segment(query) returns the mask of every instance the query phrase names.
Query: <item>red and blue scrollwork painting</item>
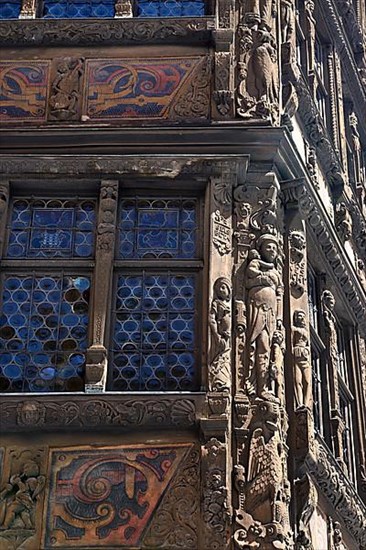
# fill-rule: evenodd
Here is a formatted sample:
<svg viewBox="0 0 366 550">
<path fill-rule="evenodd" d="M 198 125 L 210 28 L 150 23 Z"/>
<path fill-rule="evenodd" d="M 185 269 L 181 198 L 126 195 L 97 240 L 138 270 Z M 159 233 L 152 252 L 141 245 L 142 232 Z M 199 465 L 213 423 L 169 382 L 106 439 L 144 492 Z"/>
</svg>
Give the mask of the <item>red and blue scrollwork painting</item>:
<svg viewBox="0 0 366 550">
<path fill-rule="evenodd" d="M 95 120 L 102 120 L 114 118 L 132 119 L 145 118 L 169 118 L 169 109 L 188 81 L 203 58 L 187 58 L 173 59 L 155 60 L 132 60 L 124 59 L 87 61 L 86 77 L 88 94 L 86 95 L 84 111 L 89 118 Z"/>
<path fill-rule="evenodd" d="M 50 61 L 39 62 L 23 61 L 17 61 L 15 62 L 0 62 L 0 120 L 17 122 L 26 121 L 42 122 L 46 120 L 46 108 Z"/>
<path fill-rule="evenodd" d="M 152 447 L 140 445 L 97 449 L 93 448 L 71 448 L 51 451 L 50 463 L 51 473 L 50 486 L 48 491 L 44 548 L 66 548 L 134 548 L 140 545 L 151 519 L 170 483 L 192 445 L 176 444 L 167 446 Z"/>
</svg>

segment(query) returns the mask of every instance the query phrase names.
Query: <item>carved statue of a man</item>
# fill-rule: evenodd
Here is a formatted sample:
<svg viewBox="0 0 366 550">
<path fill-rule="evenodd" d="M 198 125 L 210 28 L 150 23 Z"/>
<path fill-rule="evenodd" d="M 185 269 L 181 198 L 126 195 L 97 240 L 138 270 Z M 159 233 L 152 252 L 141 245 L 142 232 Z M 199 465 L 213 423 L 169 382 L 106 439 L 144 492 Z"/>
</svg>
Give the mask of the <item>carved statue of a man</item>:
<svg viewBox="0 0 366 550">
<path fill-rule="evenodd" d="M 293 344 L 294 366 L 295 370 L 294 374 L 295 382 L 295 393 L 296 407 L 309 407 L 311 400 L 311 367 L 308 328 L 307 330 L 306 315 L 303 310 L 295 310 L 293 318 Z"/>
<path fill-rule="evenodd" d="M 336 325 L 336 320 L 334 315 L 335 299 L 331 291 L 325 290 L 322 295 L 321 299 L 328 339 L 329 350 L 329 354 L 334 368 L 336 369 L 338 365 L 338 341 Z"/>
<path fill-rule="evenodd" d="M 229 355 L 230 351 L 231 327 L 231 282 L 226 277 L 220 277 L 214 282 L 213 297 L 209 317 L 209 323 L 211 331 L 211 338 L 210 359 L 211 369 L 212 389 L 216 391 L 225 389 L 229 386 L 230 359 Z"/>
<path fill-rule="evenodd" d="M 44 476 L 39 475 L 39 467 L 37 463 L 32 460 L 28 460 L 23 465 L 20 473 L 17 473 L 11 476 L 9 482 L 0 493 L 0 526 L 4 529 L 12 528 L 18 517 L 24 529 L 34 529 L 34 515 L 36 500 L 46 484 Z"/>
<path fill-rule="evenodd" d="M 276 237 L 268 233 L 259 237 L 257 244 L 258 250 L 252 250 L 250 254 L 251 258 L 246 271 L 246 287 L 248 291 L 248 336 L 247 340 L 250 348 L 249 384 L 254 388 L 258 397 L 273 400 L 274 396 L 270 389 L 270 358 L 273 338 L 276 328 L 280 328 L 280 310 L 279 306 L 282 290 L 280 276 L 276 266 L 278 254 L 278 246 Z"/>
</svg>

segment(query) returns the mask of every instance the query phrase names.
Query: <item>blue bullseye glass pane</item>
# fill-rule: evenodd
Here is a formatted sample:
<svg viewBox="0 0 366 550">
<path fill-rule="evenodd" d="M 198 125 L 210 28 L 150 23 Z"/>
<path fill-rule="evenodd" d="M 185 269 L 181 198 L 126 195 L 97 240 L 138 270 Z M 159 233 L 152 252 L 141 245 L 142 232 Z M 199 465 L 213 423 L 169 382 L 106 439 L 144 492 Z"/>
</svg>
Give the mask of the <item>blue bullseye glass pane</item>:
<svg viewBox="0 0 366 550">
<path fill-rule="evenodd" d="M 187 275 L 157 274 L 125 276 L 118 277 L 112 347 L 112 366 L 108 385 L 110 390 L 121 391 L 191 391 L 197 389 L 195 367 L 195 338 L 194 334 L 195 314 L 195 277 Z"/>
<path fill-rule="evenodd" d="M 125 259 L 142 258 L 146 259 L 161 258 L 187 259 L 196 257 L 197 205 L 196 199 L 131 199 L 122 200 L 119 215 L 119 243 L 118 247 L 119 257 Z"/>
<path fill-rule="evenodd" d="M 205 2 L 202 0 L 138 0 L 137 5 L 137 13 L 138 17 L 167 17 L 198 16 L 205 16 Z"/>
<path fill-rule="evenodd" d="M 21 0 L 8 0 L 4 1 L 0 1 L 0 19 L 17 19 L 19 16 L 21 9 Z"/>
<path fill-rule="evenodd" d="M 113 18 L 115 14 L 115 0 L 48 0 L 44 0 L 44 9 L 43 18 Z"/>
<path fill-rule="evenodd" d="M 83 377 L 85 361 L 85 351 L 88 345 L 87 334 L 90 279 L 84 276 L 11 276 L 5 278 L 3 296 L 3 308 L 0 320 L 0 389 L 7 392 L 24 391 L 75 391 L 83 389 Z M 68 308 L 62 308 L 65 303 Z"/>
<path fill-rule="evenodd" d="M 94 202 L 89 200 L 82 201 L 45 199 L 19 199 L 14 201 L 12 213 L 7 251 L 7 258 L 56 258 L 61 257 L 65 258 L 92 257 L 94 250 L 94 239 L 96 215 Z"/>
</svg>

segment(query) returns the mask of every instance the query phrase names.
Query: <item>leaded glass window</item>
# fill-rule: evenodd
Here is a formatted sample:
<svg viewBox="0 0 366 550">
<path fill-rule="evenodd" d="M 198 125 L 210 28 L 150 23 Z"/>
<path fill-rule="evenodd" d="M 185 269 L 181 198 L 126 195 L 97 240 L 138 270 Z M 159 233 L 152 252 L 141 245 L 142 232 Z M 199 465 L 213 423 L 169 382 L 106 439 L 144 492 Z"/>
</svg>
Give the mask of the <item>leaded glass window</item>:
<svg viewBox="0 0 366 550">
<path fill-rule="evenodd" d="M 196 250 L 196 215 L 197 201 L 190 199 L 136 199 L 132 198 L 123 200 L 121 204 L 119 227 L 119 245 L 118 254 L 120 258 L 194 258 Z"/>
<path fill-rule="evenodd" d="M 0 319 L 0 360 L 1 370 L 0 387 L 2 391 L 19 391 L 28 392 L 51 391 L 74 391 L 83 389 L 83 373 L 87 343 L 87 336 L 90 278 L 84 276 L 64 275 L 60 276 L 50 275 L 19 275 L 15 274 L 6 274 L 3 281 L 2 312 Z"/>
<path fill-rule="evenodd" d="M 137 7 L 137 15 L 140 17 L 171 17 L 194 16 L 203 16 L 205 13 L 205 3 L 201 0 L 138 0 Z"/>
<path fill-rule="evenodd" d="M 43 18 L 100 18 L 113 18 L 115 14 L 115 0 L 48 0 L 44 0 L 43 7 L 44 5 Z"/>
<path fill-rule="evenodd" d="M 87 258 L 93 256 L 95 225 L 95 202 L 90 200 L 28 199 L 16 199 L 13 204 L 9 231 L 10 231 L 7 253 L 7 258 L 55 258 L 59 257 L 76 258 Z"/>
<path fill-rule="evenodd" d="M 116 275 L 109 381 L 108 388 L 117 391 L 181 391 L 198 389 L 197 370 L 197 300 L 200 264 L 199 227 L 199 200 L 193 197 L 126 197 L 121 200 L 118 220 L 117 263 L 118 271 Z"/>
<path fill-rule="evenodd" d="M 21 0 L 0 0 L 0 19 L 17 19 L 19 16 L 21 9 Z"/>
</svg>

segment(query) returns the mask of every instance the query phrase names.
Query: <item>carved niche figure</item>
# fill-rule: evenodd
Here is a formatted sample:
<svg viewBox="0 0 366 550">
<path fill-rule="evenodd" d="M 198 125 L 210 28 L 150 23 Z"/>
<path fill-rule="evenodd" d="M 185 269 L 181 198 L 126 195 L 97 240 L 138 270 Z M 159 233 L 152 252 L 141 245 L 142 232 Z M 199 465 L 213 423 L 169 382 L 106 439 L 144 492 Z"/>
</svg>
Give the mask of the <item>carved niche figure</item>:
<svg viewBox="0 0 366 550">
<path fill-rule="evenodd" d="M 256 34 L 256 39 L 254 42 L 254 49 L 251 58 L 249 68 L 250 74 L 252 78 L 252 86 L 248 85 L 249 93 L 259 101 L 261 100 L 269 104 L 276 102 L 278 98 L 278 89 L 276 72 L 277 68 L 277 54 L 275 41 L 270 32 L 263 30 L 258 30 Z"/>
<path fill-rule="evenodd" d="M 338 341 L 336 325 L 336 320 L 334 315 L 335 299 L 331 291 L 325 290 L 321 296 L 321 300 L 323 308 L 323 312 L 324 316 L 328 339 L 328 344 L 330 357 L 333 365 L 333 368 L 336 369 L 338 364 Z"/>
<path fill-rule="evenodd" d="M 335 222 L 336 228 L 342 240 L 345 241 L 350 240 L 352 236 L 352 218 L 350 213 L 345 203 L 341 202 L 343 203 L 338 204 L 337 207 L 335 217 Z"/>
<path fill-rule="evenodd" d="M 294 15 L 295 5 L 294 0 L 280 0 L 280 5 L 281 27 L 281 35 L 282 43 L 290 42 L 293 36 L 294 32 Z"/>
<path fill-rule="evenodd" d="M 249 391 L 264 399 L 274 400 L 275 398 L 270 387 L 270 360 L 272 345 L 272 340 L 276 329 L 281 329 L 279 301 L 280 302 L 282 289 L 279 271 L 276 266 L 278 254 L 278 246 L 276 237 L 268 233 L 260 236 L 257 242 L 257 249 L 250 252 L 250 260 L 246 270 L 246 287 L 248 291 L 248 336 L 247 340 L 249 347 Z"/>
<path fill-rule="evenodd" d="M 220 277 L 215 281 L 213 291 L 213 298 L 209 318 L 209 323 L 211 330 L 210 369 L 212 376 L 212 385 L 211 389 L 214 391 L 221 391 L 230 387 L 230 361 L 231 339 L 231 282 L 226 277 Z"/>
<path fill-rule="evenodd" d="M 305 258 L 306 242 L 305 235 L 299 231 L 292 231 L 289 238 L 290 250 L 290 284 L 292 293 L 297 299 L 304 293 L 306 284 L 305 279 Z"/>
<path fill-rule="evenodd" d="M 293 317 L 293 347 L 294 365 L 295 371 L 294 375 L 295 381 L 295 393 L 296 407 L 309 407 L 311 400 L 311 367 L 309 342 L 309 338 L 306 320 L 306 313 L 302 310 L 295 310 Z"/>
<path fill-rule="evenodd" d="M 35 529 L 34 517 L 35 509 L 38 496 L 45 487 L 45 477 L 40 475 L 38 464 L 32 460 L 27 460 L 23 465 L 20 472 L 11 476 L 9 481 L 0 493 L 0 529 L 8 529 L 13 527 L 19 529 Z"/>
<path fill-rule="evenodd" d="M 284 335 L 282 330 L 276 330 L 273 335 L 270 362 L 270 376 L 271 390 L 280 401 L 283 402 L 285 391 L 285 386 L 283 369 L 285 349 L 284 340 Z"/>
<path fill-rule="evenodd" d="M 353 111 L 349 116 L 349 123 L 351 131 L 352 147 L 353 159 L 354 167 L 355 183 L 361 183 L 362 169 L 362 146 L 360 140 L 360 136 L 358 128 L 358 119 L 355 113 Z"/>
<path fill-rule="evenodd" d="M 77 105 L 80 95 L 80 81 L 83 71 L 83 59 L 67 58 L 60 63 L 57 69 L 57 74 L 52 84 L 51 93 L 49 100 L 50 112 L 51 118 L 61 121 L 69 120 L 73 120 L 77 114 Z"/>
</svg>

